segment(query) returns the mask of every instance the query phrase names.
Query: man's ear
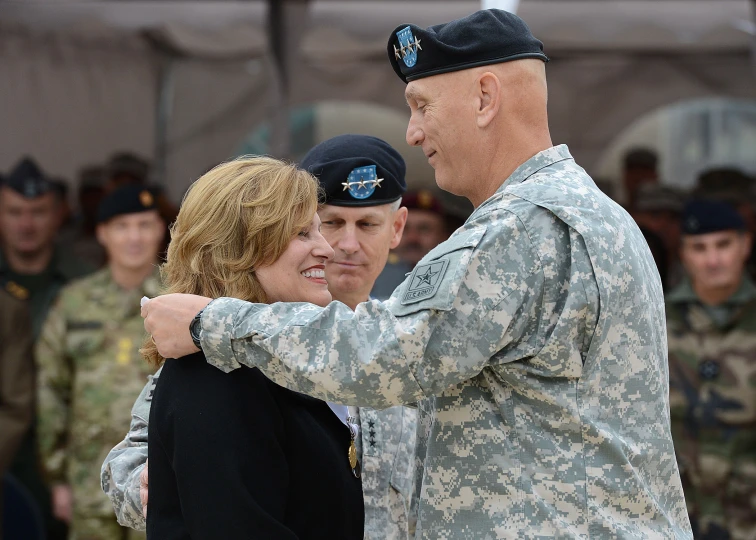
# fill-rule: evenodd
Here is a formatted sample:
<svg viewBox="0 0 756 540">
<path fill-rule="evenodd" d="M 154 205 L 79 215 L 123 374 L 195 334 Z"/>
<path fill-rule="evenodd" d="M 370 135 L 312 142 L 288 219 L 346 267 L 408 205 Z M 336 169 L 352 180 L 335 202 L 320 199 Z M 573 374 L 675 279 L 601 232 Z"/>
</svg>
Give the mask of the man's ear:
<svg viewBox="0 0 756 540">
<path fill-rule="evenodd" d="M 106 234 L 106 224 L 101 223 L 96 225 L 96 229 L 95 230 L 98 243 L 104 247 L 106 246 L 105 236 Z"/>
<path fill-rule="evenodd" d="M 397 247 L 401 241 L 408 214 L 408 209 L 405 207 L 401 207 L 395 212 L 393 224 L 393 235 L 389 249 L 393 249 Z"/>
<path fill-rule="evenodd" d="M 501 92 L 501 80 L 493 73 L 488 71 L 483 73 L 477 78 L 475 90 L 477 94 L 478 105 L 476 113 L 478 127 L 485 128 L 491 123 L 498 113 L 502 101 Z"/>
<path fill-rule="evenodd" d="M 750 256 L 752 248 L 752 236 L 750 232 L 743 232 L 743 242 L 745 243 L 744 250 L 745 248 L 744 261 L 748 260 Z"/>
</svg>

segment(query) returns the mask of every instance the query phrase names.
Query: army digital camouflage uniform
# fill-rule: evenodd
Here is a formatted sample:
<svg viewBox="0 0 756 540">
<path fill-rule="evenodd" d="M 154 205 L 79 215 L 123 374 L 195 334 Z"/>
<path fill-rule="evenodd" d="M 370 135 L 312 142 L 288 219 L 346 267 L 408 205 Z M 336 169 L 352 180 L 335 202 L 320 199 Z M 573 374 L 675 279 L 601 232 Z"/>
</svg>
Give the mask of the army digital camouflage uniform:
<svg viewBox="0 0 756 540">
<path fill-rule="evenodd" d="M 202 316 L 202 347 L 209 362 L 228 372 L 241 364 L 256 366 L 279 384 L 328 400 L 378 408 L 418 401 L 419 507 L 417 537 L 426 539 L 563 538 L 692 538 L 670 432 L 668 397 L 667 344 L 661 283 L 648 247 L 630 216 L 600 191 L 562 145 L 540 152 L 518 168 L 451 238 L 431 251 L 388 301 L 361 303 L 354 312 L 336 301 L 325 308 L 303 303 L 253 304 L 230 298 L 216 299 Z"/>
<path fill-rule="evenodd" d="M 756 539 L 756 286 L 746 277 L 739 289 L 724 305 L 726 318 L 718 322 L 701 303 L 687 280 L 670 293 L 667 299 L 670 381 L 670 400 L 673 434 L 687 502 L 696 538 L 707 539 L 730 538 L 734 540 Z"/>
<path fill-rule="evenodd" d="M 416 414 L 414 410 L 404 407 L 393 407 L 382 411 L 350 408 L 350 413 L 356 418 L 360 428 L 360 436 L 357 440 L 358 457 L 362 470 L 362 481 L 365 510 L 365 540 L 406 540 L 414 525 L 409 513 L 414 471 L 414 449 L 416 425 Z M 102 466 L 101 475 L 102 488 L 111 500 L 119 523 L 137 530 L 145 530 L 146 522 L 142 512 L 139 490 L 139 478 L 148 456 L 148 424 L 152 395 L 160 373 L 160 369 L 143 389 L 132 409 L 131 427 L 125 439 L 111 450 Z"/>
<path fill-rule="evenodd" d="M 117 524 L 109 499 L 101 492 L 98 471 L 103 459 L 128 428 L 130 407 L 151 370 L 138 352 L 145 335 L 140 313 L 139 299 L 144 295 L 153 296 L 161 290 L 157 273 L 147 278 L 140 289 L 125 292 L 113 280 L 109 269 L 105 269 L 64 288 L 45 322 L 36 351 L 39 368 L 39 431 L 41 455 L 52 484 L 66 484 L 71 486 L 74 499 L 71 529 L 74 540 L 122 540 L 126 532 Z M 132 531 L 132 538 L 145 537 Z"/>
</svg>

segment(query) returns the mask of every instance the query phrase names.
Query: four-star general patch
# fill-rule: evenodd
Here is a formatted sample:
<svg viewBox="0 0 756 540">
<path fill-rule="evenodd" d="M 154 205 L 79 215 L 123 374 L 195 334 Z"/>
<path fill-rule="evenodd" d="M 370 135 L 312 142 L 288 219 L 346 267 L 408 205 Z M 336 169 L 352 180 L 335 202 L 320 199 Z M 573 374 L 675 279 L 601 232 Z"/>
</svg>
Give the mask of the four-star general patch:
<svg viewBox="0 0 756 540">
<path fill-rule="evenodd" d="M 442 279 L 448 265 L 448 259 L 442 259 L 423 264 L 419 264 L 414 270 L 409 279 L 409 283 L 402 300 L 403 304 L 411 303 L 433 297 L 437 292 Z"/>
</svg>

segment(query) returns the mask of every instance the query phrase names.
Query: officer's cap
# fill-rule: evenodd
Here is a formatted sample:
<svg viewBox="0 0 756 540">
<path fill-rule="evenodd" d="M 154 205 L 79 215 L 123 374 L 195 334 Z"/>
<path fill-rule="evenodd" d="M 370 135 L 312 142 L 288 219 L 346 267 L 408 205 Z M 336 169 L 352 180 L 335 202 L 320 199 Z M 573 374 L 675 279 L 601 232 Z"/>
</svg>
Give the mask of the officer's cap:
<svg viewBox="0 0 756 540">
<path fill-rule="evenodd" d="M 113 191 L 102 199 L 98 207 L 97 219 L 97 223 L 102 223 L 121 215 L 157 210 L 156 198 L 154 192 L 148 188 L 134 184 L 127 184 Z"/>
<path fill-rule="evenodd" d="M 406 169 L 404 160 L 396 150 L 383 140 L 370 136 L 349 134 L 334 137 L 315 146 L 302 159 L 300 166 L 316 177 L 325 193 L 325 204 L 340 206 L 374 206 L 386 204 L 399 200 L 406 189 L 405 177 Z"/>
<path fill-rule="evenodd" d="M 682 216 L 682 232 L 686 235 L 698 235 L 731 230 L 742 231 L 746 229 L 744 220 L 732 205 L 722 201 L 701 199 L 691 201 L 685 206 Z"/>
<path fill-rule="evenodd" d="M 533 36 L 524 21 L 515 15 L 502 10 L 489 9 L 475 12 L 471 15 L 448 23 L 431 26 L 426 29 L 410 24 L 402 24 L 391 33 L 387 48 L 390 61 L 395 72 L 406 83 L 423 77 L 526 58 L 536 58 L 547 62 L 548 58 L 543 52 L 543 44 Z"/>
<path fill-rule="evenodd" d="M 24 157 L 12 170 L 6 178 L 4 184 L 24 197 L 28 199 L 34 199 L 54 190 L 54 186 L 45 175 L 35 161 L 28 157 Z"/>
</svg>

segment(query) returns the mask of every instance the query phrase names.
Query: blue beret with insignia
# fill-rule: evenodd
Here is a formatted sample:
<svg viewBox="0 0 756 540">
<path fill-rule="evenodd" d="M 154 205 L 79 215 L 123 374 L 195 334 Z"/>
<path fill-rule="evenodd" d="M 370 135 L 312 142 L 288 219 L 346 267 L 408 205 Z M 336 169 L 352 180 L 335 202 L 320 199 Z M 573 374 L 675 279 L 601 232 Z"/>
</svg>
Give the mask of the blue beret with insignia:
<svg viewBox="0 0 756 540">
<path fill-rule="evenodd" d="M 745 231 L 746 227 L 744 220 L 734 207 L 723 201 L 701 199 L 691 201 L 684 207 L 682 217 L 682 233 L 686 235 L 698 235 L 730 230 Z"/>
<path fill-rule="evenodd" d="M 24 197 L 28 199 L 34 199 L 54 190 L 54 186 L 45 175 L 35 161 L 28 157 L 25 157 L 14 167 L 6 178 L 4 184 Z"/>
<path fill-rule="evenodd" d="M 402 24 L 391 33 L 388 44 L 388 55 L 393 69 L 405 83 L 424 77 L 481 66 L 528 58 L 536 58 L 547 62 L 548 58 L 543 52 L 543 44 L 534 37 L 522 19 L 506 11 L 494 9 L 487 9 L 448 23 L 431 26 L 425 29 L 411 24 Z"/>
<path fill-rule="evenodd" d="M 158 209 L 155 192 L 147 187 L 136 184 L 128 184 L 116 189 L 104 197 L 98 206 L 97 219 L 97 223 L 102 223 L 121 215 L 144 212 Z"/>
<path fill-rule="evenodd" d="M 340 206 L 375 206 L 391 203 L 400 199 L 406 190 L 405 176 L 406 170 L 405 162 L 399 153 L 385 141 L 372 136 L 347 134 L 334 137 L 315 146 L 302 159 L 300 166 L 316 177 L 325 193 L 325 204 Z"/>
</svg>

